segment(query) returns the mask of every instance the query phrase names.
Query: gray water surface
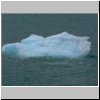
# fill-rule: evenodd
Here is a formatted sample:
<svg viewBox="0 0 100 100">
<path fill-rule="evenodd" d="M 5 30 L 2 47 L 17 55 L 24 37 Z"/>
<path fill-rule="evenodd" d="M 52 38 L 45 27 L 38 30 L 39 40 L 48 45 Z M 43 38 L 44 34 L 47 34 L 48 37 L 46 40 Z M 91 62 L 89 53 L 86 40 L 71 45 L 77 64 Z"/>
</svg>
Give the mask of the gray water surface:
<svg viewBox="0 0 100 100">
<path fill-rule="evenodd" d="M 8 43 L 19 42 L 23 39 L 26 38 L 32 34 L 35 34 L 40 35 L 45 37 L 56 34 L 66 31 L 77 36 L 89 36 L 92 43 L 91 51 L 87 57 L 77 59 L 59 58 L 46 57 L 32 58 L 23 59 L 15 58 L 10 57 L 6 55 L 2 55 L 2 85 L 5 86 L 97 86 L 98 84 L 98 15 L 96 14 L 2 14 L 2 45 L 3 45 Z"/>
</svg>

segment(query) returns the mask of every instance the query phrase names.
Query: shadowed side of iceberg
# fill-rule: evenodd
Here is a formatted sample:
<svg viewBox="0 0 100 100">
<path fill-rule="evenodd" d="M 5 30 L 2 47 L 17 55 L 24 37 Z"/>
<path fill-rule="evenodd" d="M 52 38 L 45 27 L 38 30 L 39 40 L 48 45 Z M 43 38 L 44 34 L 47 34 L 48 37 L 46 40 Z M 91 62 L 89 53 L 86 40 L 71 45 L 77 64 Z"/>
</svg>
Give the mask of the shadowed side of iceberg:
<svg viewBox="0 0 100 100">
<path fill-rule="evenodd" d="M 18 43 L 10 43 L 12 44 L 7 44 L 2 47 L 2 51 L 4 55 L 8 55 L 14 57 L 20 57 L 19 53 L 19 49 L 17 47 Z"/>
</svg>

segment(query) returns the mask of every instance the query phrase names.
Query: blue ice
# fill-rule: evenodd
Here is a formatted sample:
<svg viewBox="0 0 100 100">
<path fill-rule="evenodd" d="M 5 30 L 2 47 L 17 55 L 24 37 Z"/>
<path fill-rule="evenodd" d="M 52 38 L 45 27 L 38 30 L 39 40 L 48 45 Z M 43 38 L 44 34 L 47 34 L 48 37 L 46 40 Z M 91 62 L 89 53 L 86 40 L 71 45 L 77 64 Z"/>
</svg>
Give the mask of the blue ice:
<svg viewBox="0 0 100 100">
<path fill-rule="evenodd" d="M 86 36 L 82 37 L 73 35 L 66 32 L 62 32 L 62 33 L 55 35 L 54 35 L 47 37 L 46 38 L 38 35 L 33 34 L 31 35 L 27 38 L 21 40 L 21 42 L 12 43 L 8 44 L 5 44 L 2 48 L 2 52 L 7 55 L 12 56 L 23 58 L 34 57 L 43 57 L 47 56 L 56 57 L 62 57 L 73 58 L 77 58 L 85 56 L 87 56 L 90 51 L 91 47 L 91 43 L 92 42 L 88 41 L 89 37 L 84 37 Z"/>
</svg>

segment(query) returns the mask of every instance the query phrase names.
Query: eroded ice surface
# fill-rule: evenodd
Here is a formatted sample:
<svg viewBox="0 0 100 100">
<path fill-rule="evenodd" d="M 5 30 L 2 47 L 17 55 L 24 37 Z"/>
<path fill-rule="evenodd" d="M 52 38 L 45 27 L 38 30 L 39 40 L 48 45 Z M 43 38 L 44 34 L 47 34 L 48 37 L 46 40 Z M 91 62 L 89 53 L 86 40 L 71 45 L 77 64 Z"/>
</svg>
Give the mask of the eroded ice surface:
<svg viewBox="0 0 100 100">
<path fill-rule="evenodd" d="M 88 55 L 89 52 L 91 47 L 91 42 L 88 41 L 89 37 L 85 37 L 75 36 L 66 32 L 62 32 L 62 33 L 55 35 L 50 36 L 45 38 L 44 37 L 33 34 L 27 38 L 26 39 L 22 39 L 21 42 L 18 42 L 4 45 L 2 48 L 2 52 L 7 55 L 11 55 L 12 56 L 24 58 L 33 57 L 42 57 L 46 56 L 57 57 L 62 57 L 75 58 L 82 57 Z"/>
</svg>

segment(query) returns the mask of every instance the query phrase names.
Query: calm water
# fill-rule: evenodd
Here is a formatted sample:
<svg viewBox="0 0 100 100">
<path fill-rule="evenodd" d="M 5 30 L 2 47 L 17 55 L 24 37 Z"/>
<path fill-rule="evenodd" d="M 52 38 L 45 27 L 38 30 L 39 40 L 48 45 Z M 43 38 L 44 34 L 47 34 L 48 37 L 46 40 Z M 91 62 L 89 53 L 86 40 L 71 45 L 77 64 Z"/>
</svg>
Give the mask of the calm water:
<svg viewBox="0 0 100 100">
<path fill-rule="evenodd" d="M 2 85 L 5 86 L 97 86 L 98 80 L 98 15 L 96 14 L 2 14 L 2 45 L 9 43 L 15 42 L 19 42 L 22 39 L 27 37 L 32 34 L 35 34 L 40 35 L 45 37 L 48 36 L 60 33 L 64 31 L 66 31 L 72 34 L 80 36 L 89 36 L 92 43 L 91 51 L 87 57 L 78 59 L 58 58 L 42 58 L 44 57 L 38 58 L 33 58 L 23 59 L 13 58 L 6 56 L 2 55 Z"/>
</svg>

